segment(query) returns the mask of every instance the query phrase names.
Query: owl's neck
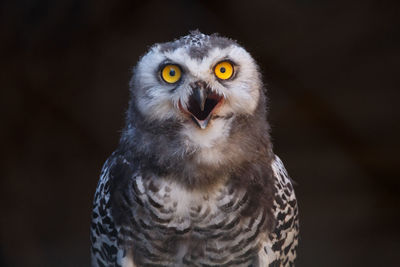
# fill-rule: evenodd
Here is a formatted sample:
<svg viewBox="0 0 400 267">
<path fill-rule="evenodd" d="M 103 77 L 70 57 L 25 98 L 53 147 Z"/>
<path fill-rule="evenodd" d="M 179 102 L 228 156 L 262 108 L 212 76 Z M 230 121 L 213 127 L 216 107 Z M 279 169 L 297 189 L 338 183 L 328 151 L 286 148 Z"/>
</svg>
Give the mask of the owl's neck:
<svg viewBox="0 0 400 267">
<path fill-rule="evenodd" d="M 268 125 L 265 119 L 264 107 L 260 104 L 256 112 L 257 116 L 241 115 L 243 116 L 234 115 L 224 118 L 219 118 L 212 121 L 207 129 L 203 130 L 197 128 L 195 124 L 186 125 L 176 121 L 166 121 L 161 124 L 147 122 L 144 118 L 140 116 L 140 112 L 130 112 L 136 117 L 131 117 L 122 135 L 120 148 L 133 160 L 143 168 L 164 176 L 173 177 L 187 187 L 199 187 L 212 185 L 229 176 L 235 171 L 251 164 L 264 165 L 272 159 L 273 155 L 269 135 Z"/>
</svg>

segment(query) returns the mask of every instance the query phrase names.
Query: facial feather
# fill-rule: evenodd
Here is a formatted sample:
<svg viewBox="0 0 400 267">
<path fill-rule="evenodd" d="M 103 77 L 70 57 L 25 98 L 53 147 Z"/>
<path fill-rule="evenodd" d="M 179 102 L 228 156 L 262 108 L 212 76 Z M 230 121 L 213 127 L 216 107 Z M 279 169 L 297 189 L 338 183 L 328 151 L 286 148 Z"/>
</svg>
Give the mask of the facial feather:
<svg viewBox="0 0 400 267">
<path fill-rule="evenodd" d="M 192 92 L 192 89 L 189 84 L 200 80 L 205 82 L 213 91 L 223 96 L 225 101 L 224 105 L 219 109 L 219 115 L 224 116 L 230 113 L 239 114 L 253 114 L 259 100 L 261 83 L 258 73 L 258 68 L 251 56 L 242 48 L 236 45 L 231 45 L 224 48 L 215 47 L 208 52 L 206 57 L 200 59 L 191 57 L 189 51 L 186 47 L 181 47 L 171 51 L 160 52 L 160 47 L 156 45 L 151 49 L 149 53 L 142 57 L 135 70 L 131 85 L 133 95 L 140 111 L 149 119 L 161 122 L 167 119 L 173 118 L 178 121 L 185 120 L 185 116 L 178 110 L 178 101 L 180 101 L 184 107 L 187 107 L 189 97 Z M 159 69 L 161 64 L 166 61 L 181 66 L 183 73 L 181 80 L 178 85 L 172 85 L 164 83 L 159 77 Z M 232 80 L 225 81 L 221 82 L 213 73 L 213 67 L 219 62 L 227 59 L 232 60 L 235 64 L 235 75 Z"/>
</svg>

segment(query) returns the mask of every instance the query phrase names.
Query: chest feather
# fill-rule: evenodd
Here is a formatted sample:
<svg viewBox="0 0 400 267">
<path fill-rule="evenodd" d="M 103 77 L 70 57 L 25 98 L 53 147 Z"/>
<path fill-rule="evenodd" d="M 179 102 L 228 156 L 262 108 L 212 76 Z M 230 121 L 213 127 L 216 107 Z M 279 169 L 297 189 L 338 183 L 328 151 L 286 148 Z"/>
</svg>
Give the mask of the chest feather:
<svg viewBox="0 0 400 267">
<path fill-rule="evenodd" d="M 210 192 L 190 191 L 173 182 L 165 180 L 144 180 L 138 176 L 133 185 L 138 205 L 134 209 L 133 224 L 134 224 L 132 236 L 136 237 L 132 247 L 139 247 L 151 254 L 157 255 L 157 259 L 165 264 L 185 263 L 189 265 L 194 262 L 213 263 L 227 263 L 233 260 L 252 261 L 259 248 L 259 240 L 262 236 L 266 213 L 262 210 L 250 217 L 241 216 L 241 212 L 248 204 L 249 197 L 244 189 L 235 189 L 230 186 L 222 185 Z M 143 261 L 148 262 L 150 258 L 143 254 Z"/>
</svg>

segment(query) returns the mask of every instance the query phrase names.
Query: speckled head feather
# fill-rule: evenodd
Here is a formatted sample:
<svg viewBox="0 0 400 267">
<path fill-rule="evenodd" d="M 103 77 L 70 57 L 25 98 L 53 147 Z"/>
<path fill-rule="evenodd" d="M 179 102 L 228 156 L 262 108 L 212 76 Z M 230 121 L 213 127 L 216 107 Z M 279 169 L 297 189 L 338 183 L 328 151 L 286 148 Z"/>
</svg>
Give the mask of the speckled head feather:
<svg viewBox="0 0 400 267">
<path fill-rule="evenodd" d="M 176 49 L 181 47 L 185 47 L 189 52 L 188 54 L 193 58 L 198 59 L 205 57 L 210 49 L 213 48 L 218 47 L 222 49 L 234 44 L 238 44 L 234 40 L 227 38 L 219 36 L 218 34 L 206 35 L 197 30 L 192 32 L 188 35 L 184 36 L 171 42 L 160 44 L 159 45 L 161 52 L 172 51 Z"/>
</svg>

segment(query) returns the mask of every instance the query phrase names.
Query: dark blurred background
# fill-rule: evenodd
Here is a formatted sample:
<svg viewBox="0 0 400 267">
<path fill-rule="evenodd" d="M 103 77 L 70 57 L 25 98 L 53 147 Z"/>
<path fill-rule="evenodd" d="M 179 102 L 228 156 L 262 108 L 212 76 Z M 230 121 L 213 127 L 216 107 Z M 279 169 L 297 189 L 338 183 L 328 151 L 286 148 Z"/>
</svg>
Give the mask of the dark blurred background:
<svg viewBox="0 0 400 267">
<path fill-rule="evenodd" d="M 269 114 L 275 151 L 283 160 L 290 174 L 297 183 L 296 190 L 300 206 L 301 240 L 297 266 L 399 266 L 400 236 L 399 124 L 400 46 L 399 4 L 394 1 L 366 0 L 347 1 L 343 0 L 183 1 L 32 0 L 0 1 L 0 145 L 1 149 L 0 174 L 0 266 L 89 266 L 89 227 L 92 199 L 102 164 L 117 145 L 128 101 L 128 84 L 132 67 L 152 43 L 172 40 L 197 28 L 206 33 L 219 33 L 237 40 L 246 47 L 259 63 L 268 86 Z"/>
</svg>

